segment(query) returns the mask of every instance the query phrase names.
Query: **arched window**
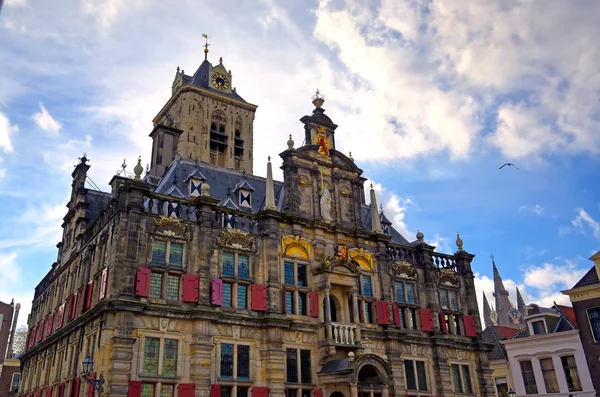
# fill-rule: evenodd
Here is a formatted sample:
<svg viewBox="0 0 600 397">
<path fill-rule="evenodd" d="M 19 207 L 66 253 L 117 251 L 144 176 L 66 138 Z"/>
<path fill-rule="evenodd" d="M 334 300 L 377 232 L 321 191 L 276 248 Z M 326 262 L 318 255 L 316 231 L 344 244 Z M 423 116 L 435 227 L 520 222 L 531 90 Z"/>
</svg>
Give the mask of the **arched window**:
<svg viewBox="0 0 600 397">
<path fill-rule="evenodd" d="M 228 138 L 225 129 L 227 119 L 225 115 L 222 111 L 218 110 L 213 113 L 211 122 L 210 135 L 210 163 L 220 166 L 225 166 L 225 157 L 227 152 Z"/>
</svg>

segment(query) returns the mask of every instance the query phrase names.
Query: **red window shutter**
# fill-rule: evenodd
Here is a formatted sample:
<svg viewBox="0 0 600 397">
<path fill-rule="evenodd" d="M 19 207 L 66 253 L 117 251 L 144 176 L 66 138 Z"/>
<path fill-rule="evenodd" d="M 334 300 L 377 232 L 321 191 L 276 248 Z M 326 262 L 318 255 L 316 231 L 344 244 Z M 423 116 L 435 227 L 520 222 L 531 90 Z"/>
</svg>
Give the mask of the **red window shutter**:
<svg viewBox="0 0 600 397">
<path fill-rule="evenodd" d="M 210 397 L 220 397 L 220 395 L 221 385 L 215 384 L 211 384 L 210 387 Z"/>
<path fill-rule="evenodd" d="M 323 397 L 323 394 L 322 389 L 315 389 L 314 393 L 314 397 Z"/>
<path fill-rule="evenodd" d="M 71 298 L 70 307 L 70 320 L 72 320 L 75 318 L 76 314 L 77 306 L 78 294 L 76 291 Z"/>
<path fill-rule="evenodd" d="M 310 294 L 310 315 L 313 317 L 318 317 L 319 308 L 318 299 L 318 295 L 317 291 L 311 291 Z"/>
<path fill-rule="evenodd" d="M 75 378 L 73 382 L 73 384 L 72 393 L 70 397 L 79 397 L 79 392 L 80 388 L 81 378 Z M 140 386 L 140 390 L 141 392 L 141 388 Z"/>
<path fill-rule="evenodd" d="M 90 280 L 87 285 L 86 288 L 85 294 L 84 309 L 86 310 L 90 308 L 92 303 L 92 296 L 93 292 L 94 280 Z"/>
<path fill-rule="evenodd" d="M 195 274 L 183 274 L 183 291 L 182 302 L 199 302 L 199 275 Z"/>
<path fill-rule="evenodd" d="M 45 338 L 49 337 L 52 333 L 53 329 L 53 313 L 51 313 L 46 319 L 45 327 L 44 338 Z"/>
<path fill-rule="evenodd" d="M 221 306 L 222 304 L 222 279 L 214 278 L 212 279 L 211 302 L 214 305 Z"/>
<path fill-rule="evenodd" d="M 149 297 L 150 282 L 150 278 L 151 272 L 149 268 L 138 268 L 136 274 L 136 289 L 135 294 L 138 296 Z M 141 387 L 140 390 L 141 393 Z"/>
<path fill-rule="evenodd" d="M 283 288 L 281 294 L 282 306 L 282 313 L 284 313 L 285 314 L 287 310 L 286 301 L 286 290 L 287 289 Z"/>
<path fill-rule="evenodd" d="M 477 331 L 476 322 L 474 316 L 470 315 L 463 315 L 463 323 L 465 331 L 465 335 L 468 337 L 477 337 Z"/>
<path fill-rule="evenodd" d="M 380 325 L 386 325 L 390 324 L 389 307 L 388 302 L 383 300 L 380 300 L 376 301 L 376 307 L 377 323 Z"/>
<path fill-rule="evenodd" d="M 87 392 L 87 396 L 85 397 L 94 397 L 94 389 L 92 384 L 90 383 L 89 382 Z M 96 379 L 96 372 L 90 372 L 89 377 L 89 379 Z"/>
<path fill-rule="evenodd" d="M 50 387 L 47 387 L 46 392 L 46 397 L 52 397 L 52 390 L 53 392 L 52 386 L 48 386 Z"/>
<path fill-rule="evenodd" d="M 101 300 L 105 298 L 106 296 L 108 280 L 108 268 L 104 268 L 101 274 L 101 280 L 100 285 L 99 298 L 97 299 Z"/>
<path fill-rule="evenodd" d="M 64 383 L 60 383 L 59 385 L 58 392 L 58 397 L 63 397 L 64 395 L 64 391 L 65 385 Z"/>
<path fill-rule="evenodd" d="M 267 387 L 252 387 L 252 397 L 268 397 L 269 393 L 269 388 Z"/>
<path fill-rule="evenodd" d="M 251 309 L 257 311 L 266 311 L 267 307 L 266 289 L 266 285 L 251 284 L 251 305 L 252 303 Z"/>
<path fill-rule="evenodd" d="M 141 397 L 141 393 L 142 385 L 141 381 L 129 381 L 127 397 Z M 76 397 L 78 396 L 73 396 Z"/>
<path fill-rule="evenodd" d="M 194 397 L 195 393 L 195 384 L 188 384 L 180 383 L 178 386 L 178 397 Z"/>
<path fill-rule="evenodd" d="M 439 314 L 440 323 L 440 327 L 443 333 L 448 333 L 447 326 L 445 319 L 445 315 L 443 312 Z"/>
<path fill-rule="evenodd" d="M 393 305 L 394 321 L 395 326 L 399 328 L 402 328 L 400 313 L 400 309 L 397 305 Z"/>
<path fill-rule="evenodd" d="M 37 331 L 37 335 L 36 339 L 38 343 L 39 342 L 43 339 L 44 327 L 44 323 L 45 322 L 41 321 L 40 322 L 37 327 L 38 327 Z"/>
<path fill-rule="evenodd" d="M 419 311 L 421 326 L 421 330 L 427 332 L 433 332 L 433 321 L 432 310 L 427 308 L 420 308 Z"/>
</svg>

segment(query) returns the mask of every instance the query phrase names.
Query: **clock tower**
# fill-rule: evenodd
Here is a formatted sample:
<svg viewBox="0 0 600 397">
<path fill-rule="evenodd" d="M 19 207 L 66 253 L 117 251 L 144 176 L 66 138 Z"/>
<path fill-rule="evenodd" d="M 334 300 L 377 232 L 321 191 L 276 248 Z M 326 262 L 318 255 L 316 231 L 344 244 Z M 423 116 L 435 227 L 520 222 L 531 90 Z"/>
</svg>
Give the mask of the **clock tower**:
<svg viewBox="0 0 600 397">
<path fill-rule="evenodd" d="M 207 60 L 208 49 L 205 45 L 205 59 L 193 75 L 188 75 L 178 67 L 173 81 L 171 97 L 153 120 L 154 128 L 150 135 L 153 139 L 152 158 L 150 175 L 161 178 L 177 154 L 184 159 L 195 160 L 238 171 L 253 173 L 253 159 L 252 155 L 253 137 L 253 122 L 257 106 L 247 102 L 238 93 L 232 83 L 233 79 L 231 71 L 226 69 L 221 58 L 215 66 Z"/>
</svg>

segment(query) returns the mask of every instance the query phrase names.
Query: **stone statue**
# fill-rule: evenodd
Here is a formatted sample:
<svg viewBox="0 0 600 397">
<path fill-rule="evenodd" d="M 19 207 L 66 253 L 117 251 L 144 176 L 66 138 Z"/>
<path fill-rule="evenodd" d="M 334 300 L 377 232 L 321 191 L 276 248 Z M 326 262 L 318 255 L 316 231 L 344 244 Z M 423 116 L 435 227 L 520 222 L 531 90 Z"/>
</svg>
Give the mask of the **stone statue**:
<svg viewBox="0 0 600 397">
<path fill-rule="evenodd" d="M 328 189 L 323 187 L 320 192 L 320 210 L 322 218 L 327 221 L 331 221 L 332 219 L 331 213 L 332 201 L 330 193 Z"/>
</svg>

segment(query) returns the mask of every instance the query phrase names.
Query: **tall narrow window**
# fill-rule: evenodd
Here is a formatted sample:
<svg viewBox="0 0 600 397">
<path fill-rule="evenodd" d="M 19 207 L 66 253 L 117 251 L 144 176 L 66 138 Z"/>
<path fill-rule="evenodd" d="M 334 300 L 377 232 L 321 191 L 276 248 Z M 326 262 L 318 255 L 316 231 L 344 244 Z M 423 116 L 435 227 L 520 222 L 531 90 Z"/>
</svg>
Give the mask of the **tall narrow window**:
<svg viewBox="0 0 600 397">
<path fill-rule="evenodd" d="M 221 346 L 220 362 L 219 366 L 220 370 L 220 379 L 246 381 L 250 380 L 250 345 L 241 345 L 226 343 L 222 343 Z"/>
<path fill-rule="evenodd" d="M 220 373 L 220 377 L 224 379 L 229 379 L 233 378 L 233 344 L 221 343 L 221 354 Z"/>
<path fill-rule="evenodd" d="M 590 308 L 592 309 L 588 309 L 587 314 L 588 312 L 588 317 L 591 329 L 595 342 L 600 343 L 600 308 Z"/>
<path fill-rule="evenodd" d="M 451 371 L 453 384 L 453 388 L 455 393 L 460 393 L 471 394 L 473 393 L 470 375 L 469 366 L 467 365 L 451 364 Z"/>
<path fill-rule="evenodd" d="M 445 289 L 439 289 L 440 297 L 440 301 L 442 309 L 448 310 L 459 311 L 458 299 L 457 295 L 457 291 L 453 290 Z"/>
<path fill-rule="evenodd" d="M 298 368 L 297 349 L 286 349 L 286 382 L 291 383 L 298 383 Z"/>
<path fill-rule="evenodd" d="M 290 349 L 286 349 L 286 382 L 290 383 L 312 384 L 312 377 L 311 354 L 310 350 Z"/>
<path fill-rule="evenodd" d="M 244 153 L 244 141 L 241 136 L 242 126 L 242 122 L 240 118 L 238 118 L 235 124 L 234 143 L 234 147 L 235 169 L 240 171 Z"/>
<path fill-rule="evenodd" d="M 362 295 L 365 297 L 372 297 L 373 295 L 372 291 L 371 276 L 366 275 L 362 275 Z"/>
<path fill-rule="evenodd" d="M 426 375 L 425 362 L 417 360 L 404 360 L 405 372 L 405 376 L 407 388 L 409 390 L 428 391 Z"/>
<path fill-rule="evenodd" d="M 547 393 L 559 393 L 559 388 L 554 367 L 552 358 L 544 358 L 540 360 L 540 364 L 542 372 L 546 390 Z"/>
<path fill-rule="evenodd" d="M 538 394 L 538 391 L 535 379 L 532 363 L 530 360 L 526 360 L 520 362 L 522 377 L 523 375 L 523 380 L 526 392 L 526 394 Z"/>
<path fill-rule="evenodd" d="M 159 350 L 160 348 L 160 338 L 150 338 L 150 337 L 145 340 L 144 358 L 143 367 L 143 373 L 146 375 L 158 375 Z"/>
<path fill-rule="evenodd" d="M 218 110 L 213 113 L 210 129 L 210 162 L 215 165 L 223 167 L 225 166 L 225 159 L 227 154 L 228 142 L 228 138 L 225 127 L 226 127 L 227 120 L 224 112 Z"/>
<path fill-rule="evenodd" d="M 222 291 L 222 306 L 227 307 L 234 307 L 242 309 L 246 309 L 248 305 L 247 299 L 248 289 L 251 283 L 250 276 L 249 256 L 238 253 L 226 252 L 222 252 L 221 257 L 221 273 L 223 278 Z"/>
<path fill-rule="evenodd" d="M 283 267 L 283 276 L 285 313 L 289 314 L 304 315 L 308 315 L 308 302 L 307 298 L 310 291 L 308 287 L 308 282 L 307 265 L 305 264 L 285 261 Z"/>
<path fill-rule="evenodd" d="M 248 380 L 250 372 L 250 359 L 249 355 L 250 347 L 246 345 L 237 345 L 237 380 Z"/>
<path fill-rule="evenodd" d="M 164 339 L 163 357 L 162 364 L 162 376 L 176 376 L 177 374 L 178 343 L 178 340 L 174 339 Z"/>
<path fill-rule="evenodd" d="M 561 360 L 567 383 L 569 391 L 581 391 L 582 389 L 580 381 L 578 374 L 576 362 L 574 356 L 570 355 L 571 356 L 565 356 L 561 357 Z"/>
</svg>

